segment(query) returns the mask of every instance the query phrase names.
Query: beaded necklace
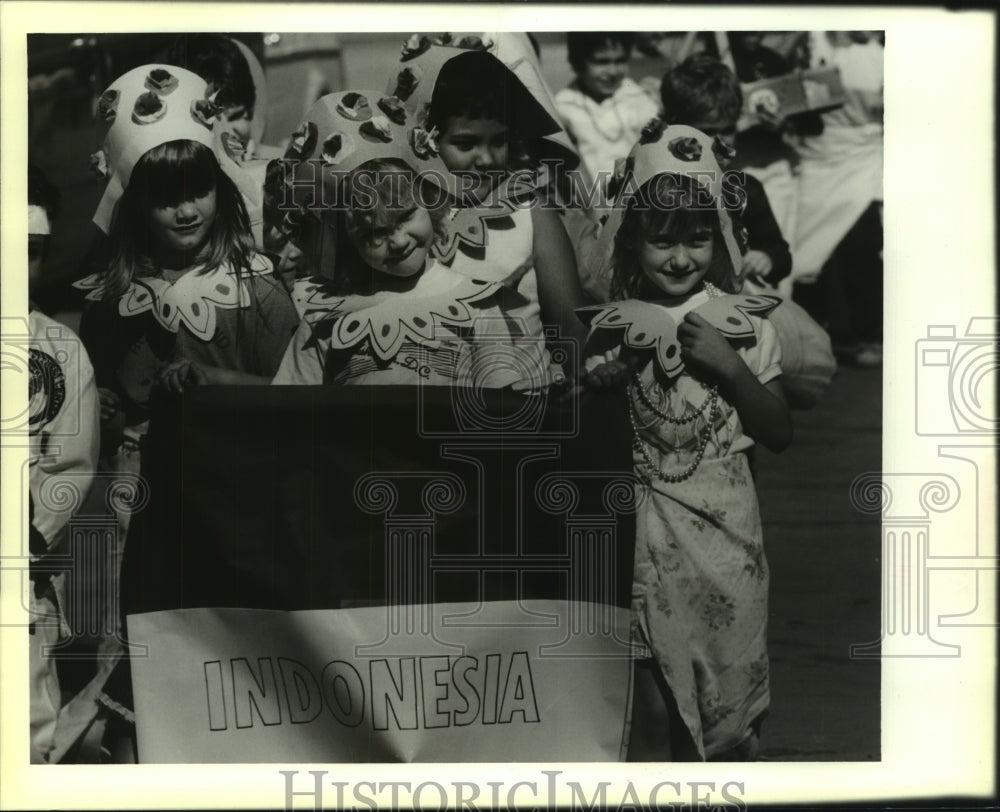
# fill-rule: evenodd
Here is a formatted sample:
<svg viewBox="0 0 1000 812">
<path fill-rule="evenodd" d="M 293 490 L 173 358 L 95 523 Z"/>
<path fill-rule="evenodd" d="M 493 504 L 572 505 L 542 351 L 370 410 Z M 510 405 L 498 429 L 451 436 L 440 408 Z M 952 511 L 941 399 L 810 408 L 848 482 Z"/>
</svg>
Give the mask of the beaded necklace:
<svg viewBox="0 0 1000 812">
<path fill-rule="evenodd" d="M 653 402 L 648 391 L 642 385 L 638 372 L 633 372 L 633 379 L 628 389 L 629 415 L 634 437 L 632 444 L 634 449 L 642 458 L 640 469 L 648 482 L 653 477 L 667 483 L 677 483 L 688 479 L 698 467 L 703 457 L 712 434 L 719 410 L 718 399 L 718 388 L 714 385 L 708 388 L 708 394 L 700 407 L 690 413 L 678 418 L 663 411 Z M 661 421 L 676 426 L 680 426 L 692 423 L 708 412 L 704 428 L 699 433 L 699 440 L 694 459 L 687 467 L 678 473 L 668 473 L 661 470 L 654 464 L 650 447 L 641 439 L 637 423 L 635 409 L 632 399 L 633 394 Z M 710 282 L 705 282 L 704 287 L 710 298 L 715 298 L 723 294 Z M 658 386 L 654 380 L 652 386 Z"/>
</svg>

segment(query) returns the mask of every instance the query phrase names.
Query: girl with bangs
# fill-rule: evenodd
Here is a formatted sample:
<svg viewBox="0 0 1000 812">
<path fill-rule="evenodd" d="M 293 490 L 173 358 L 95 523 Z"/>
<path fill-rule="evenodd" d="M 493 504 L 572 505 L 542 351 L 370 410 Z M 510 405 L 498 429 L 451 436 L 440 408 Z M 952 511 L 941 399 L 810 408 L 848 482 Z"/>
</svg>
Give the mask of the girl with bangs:
<svg viewBox="0 0 1000 812">
<path fill-rule="evenodd" d="M 653 124 L 618 169 L 613 185 L 622 190 L 598 243 L 600 273 L 609 274 L 613 301 L 577 311 L 592 326 L 586 349 L 587 384 L 601 389 L 626 384 L 635 472 L 641 482 L 636 495 L 637 532 L 632 600 L 637 659 L 630 760 L 752 760 L 758 755 L 760 726 L 770 704 L 766 632 L 768 578 L 757 498 L 747 456 L 756 441 L 778 453 L 790 444 L 792 427 L 781 384 L 780 351 L 775 331 L 765 316 L 781 302 L 775 297 L 735 294 L 742 253 L 733 211 L 741 201 L 715 159 L 724 147 L 691 127 Z"/>
<path fill-rule="evenodd" d="M 501 284 L 471 279 L 435 259 L 431 249 L 447 237 L 446 221 L 450 208 L 444 165 L 420 144 L 416 127 L 400 114 L 394 119 L 364 112 L 392 108 L 382 94 L 366 91 L 345 91 L 321 98 L 309 112 L 299 135 L 293 137 L 288 192 L 302 194 L 303 188 L 313 184 L 312 197 L 298 199 L 302 208 L 283 217 L 285 232 L 301 247 L 316 275 L 295 281 L 292 296 L 303 320 L 274 379 L 275 384 L 411 385 L 502 387 L 520 379 L 505 367 L 504 349 L 513 342 L 505 315 L 506 294 Z M 488 333 L 488 346 L 500 350 L 494 365 L 487 364 L 479 344 Z M 269 189 L 268 199 L 282 199 L 281 188 Z"/>
<path fill-rule="evenodd" d="M 92 167 L 109 180 L 93 221 L 107 236 L 107 260 L 102 270 L 75 283 L 87 293 L 80 334 L 93 361 L 101 413 L 101 469 L 127 482 L 140 474 L 142 444 L 150 428 L 150 404 L 157 390 L 178 394 L 196 385 L 256 385 L 269 383 L 299 322 L 290 297 L 273 275 L 270 261 L 257 252 L 244 190 L 249 181 L 220 141 L 222 109 L 206 98 L 206 81 L 176 66 L 146 65 L 122 75 L 100 97 L 98 110 L 103 146 L 92 158 Z M 103 670 L 110 673 L 103 704 L 119 711 L 131 704 L 127 670 L 109 668 L 122 653 L 120 618 L 113 618 L 117 631 L 101 642 Z M 131 760 L 132 730 L 127 712 L 109 716 L 107 738 L 117 760 Z M 131 516 L 129 508 L 119 503 L 116 559 L 121 559 Z"/>
<path fill-rule="evenodd" d="M 101 96 L 98 114 L 103 126 L 102 148 L 92 158 L 92 166 L 109 181 L 93 221 L 107 236 L 104 268 L 74 284 L 87 293 L 80 334 L 93 360 L 101 409 L 103 466 L 114 471 L 138 471 L 140 442 L 148 429 L 149 402 L 156 388 L 177 393 L 192 385 L 268 384 L 299 321 L 290 298 L 273 276 L 271 262 L 256 251 L 247 206 L 239 187 L 247 178 L 219 144 L 220 109 L 205 98 L 206 82 L 194 74 L 173 66 L 146 65 L 123 75 Z"/>
</svg>

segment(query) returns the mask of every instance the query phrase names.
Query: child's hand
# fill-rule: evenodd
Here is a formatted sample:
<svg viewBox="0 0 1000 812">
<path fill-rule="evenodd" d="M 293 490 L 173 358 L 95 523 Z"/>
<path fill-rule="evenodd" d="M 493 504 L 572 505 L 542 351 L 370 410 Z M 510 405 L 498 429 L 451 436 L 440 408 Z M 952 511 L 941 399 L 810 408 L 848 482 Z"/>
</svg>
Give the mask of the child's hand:
<svg viewBox="0 0 1000 812">
<path fill-rule="evenodd" d="M 587 387 L 600 390 L 613 389 L 627 384 L 631 371 L 628 365 L 622 361 L 614 359 L 602 363 L 590 370 L 584 378 L 584 382 Z"/>
<path fill-rule="evenodd" d="M 743 257 L 743 262 L 740 273 L 741 278 L 748 276 L 764 279 L 770 274 L 773 269 L 773 262 L 768 254 L 759 250 L 749 250 Z"/>
<path fill-rule="evenodd" d="M 181 359 L 170 364 L 161 370 L 157 379 L 157 383 L 168 391 L 175 393 L 183 393 L 185 386 L 205 385 L 210 382 L 204 370 L 194 363 L 186 359 Z"/>
<path fill-rule="evenodd" d="M 100 421 L 103 423 L 108 423 L 114 418 L 121 409 L 121 402 L 119 396 L 112 390 L 105 388 L 99 387 L 97 391 L 100 405 Z"/>
<path fill-rule="evenodd" d="M 681 347 L 681 356 L 686 365 L 707 373 L 721 382 L 731 379 L 740 373 L 745 364 L 724 336 L 702 317 L 694 312 L 689 312 L 677 329 Z"/>
</svg>

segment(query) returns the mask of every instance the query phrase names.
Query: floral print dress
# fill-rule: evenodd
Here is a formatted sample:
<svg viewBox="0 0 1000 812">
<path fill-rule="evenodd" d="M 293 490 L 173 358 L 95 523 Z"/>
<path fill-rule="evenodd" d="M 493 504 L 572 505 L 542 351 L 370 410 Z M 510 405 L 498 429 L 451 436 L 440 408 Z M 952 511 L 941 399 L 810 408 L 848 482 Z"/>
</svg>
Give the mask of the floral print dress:
<svg viewBox="0 0 1000 812">
<path fill-rule="evenodd" d="M 701 757 L 710 758 L 742 744 L 769 703 L 768 664 L 766 641 L 768 577 L 757 497 L 745 452 L 753 443 L 743 432 L 735 409 L 682 368 L 670 381 L 655 358 L 639 369 L 637 382 L 628 388 L 635 435 L 634 466 L 646 484 L 637 491 L 637 533 L 632 600 L 634 632 L 660 668 Z M 735 308 L 736 296 L 725 296 L 711 303 L 727 319 L 739 320 L 750 337 L 729 339 L 762 384 L 780 376 L 780 350 L 772 327 L 766 320 Z M 708 295 L 700 292 L 677 307 L 653 305 L 679 325 L 686 312 L 708 302 Z M 621 325 L 625 310 L 618 304 L 605 306 L 600 318 Z M 635 325 L 626 339 L 649 335 L 649 323 Z M 661 342 L 660 353 L 674 357 Z M 701 454 L 689 476 L 682 478 Z"/>
</svg>

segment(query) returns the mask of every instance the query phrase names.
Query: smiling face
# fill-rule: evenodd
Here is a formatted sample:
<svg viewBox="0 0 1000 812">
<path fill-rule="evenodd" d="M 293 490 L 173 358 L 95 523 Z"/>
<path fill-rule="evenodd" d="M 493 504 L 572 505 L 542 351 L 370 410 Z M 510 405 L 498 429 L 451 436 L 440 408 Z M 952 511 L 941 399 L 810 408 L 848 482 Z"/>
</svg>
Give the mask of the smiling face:
<svg viewBox="0 0 1000 812">
<path fill-rule="evenodd" d="M 244 149 L 249 142 L 251 137 L 252 113 L 245 105 L 233 105 L 225 108 L 222 114 L 222 119 L 224 128 L 238 137 Z"/>
<path fill-rule="evenodd" d="M 614 94 L 620 87 L 628 72 L 628 54 L 622 43 L 607 42 L 605 46 L 593 51 L 580 67 L 577 75 L 581 89 L 595 100 L 600 101 Z"/>
<path fill-rule="evenodd" d="M 684 297 L 698 289 L 711 266 L 714 254 L 714 234 L 710 227 L 702 226 L 687 234 L 660 233 L 647 235 L 638 242 L 637 260 L 645 278 L 669 297 Z"/>
<path fill-rule="evenodd" d="M 440 156 L 446 167 L 462 180 L 461 189 L 468 195 L 480 198 L 484 197 L 507 170 L 510 134 L 507 125 L 500 121 L 488 118 L 471 119 L 461 116 L 453 116 L 448 118 L 445 130 L 438 140 Z"/>
<path fill-rule="evenodd" d="M 217 206 L 216 191 L 214 187 L 202 195 L 173 205 L 154 206 L 149 210 L 148 219 L 149 229 L 154 240 L 162 250 L 171 255 L 196 255 L 207 243 L 217 216 Z"/>
<path fill-rule="evenodd" d="M 413 204 L 400 213 L 392 224 L 364 230 L 348 230 L 349 236 L 362 260 L 372 269 L 396 277 L 405 278 L 417 275 L 425 269 L 430 246 L 434 236 L 433 222 L 427 210 Z"/>
</svg>

